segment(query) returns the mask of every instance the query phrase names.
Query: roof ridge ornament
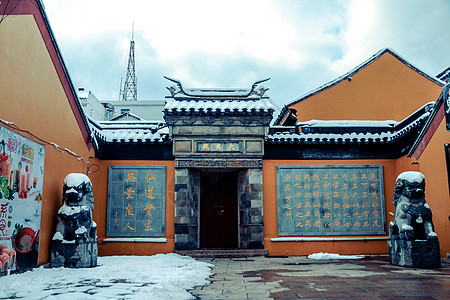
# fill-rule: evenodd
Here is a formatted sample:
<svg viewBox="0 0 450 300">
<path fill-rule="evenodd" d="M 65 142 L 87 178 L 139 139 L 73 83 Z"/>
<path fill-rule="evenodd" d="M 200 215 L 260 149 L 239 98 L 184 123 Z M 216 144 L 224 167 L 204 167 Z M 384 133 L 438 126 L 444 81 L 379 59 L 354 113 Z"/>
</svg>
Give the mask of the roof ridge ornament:
<svg viewBox="0 0 450 300">
<path fill-rule="evenodd" d="M 185 94 L 182 87 L 181 81 L 166 76 L 162 76 L 166 79 L 175 83 L 176 83 L 176 87 L 174 86 L 166 87 L 169 91 L 170 92 L 172 97 L 174 97 L 176 94 L 181 93 Z"/>
<path fill-rule="evenodd" d="M 179 80 L 165 76 L 162 76 L 166 79 L 175 83 L 175 86 L 166 87 L 169 91 L 172 98 L 179 94 L 190 97 L 199 98 L 197 97 L 206 98 L 216 97 L 235 98 L 247 98 L 253 95 L 255 95 L 262 99 L 265 93 L 269 88 L 260 87 L 257 89 L 258 84 L 268 81 L 270 78 L 265 79 L 257 81 L 252 85 L 251 89 L 212 89 L 208 91 L 207 89 L 184 89 L 181 82 Z"/>
</svg>

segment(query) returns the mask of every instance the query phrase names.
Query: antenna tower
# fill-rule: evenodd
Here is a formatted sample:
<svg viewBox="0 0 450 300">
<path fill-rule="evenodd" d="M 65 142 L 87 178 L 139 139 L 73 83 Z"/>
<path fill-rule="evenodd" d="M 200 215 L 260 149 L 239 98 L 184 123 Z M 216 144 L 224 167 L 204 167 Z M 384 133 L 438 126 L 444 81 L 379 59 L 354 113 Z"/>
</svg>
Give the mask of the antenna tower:
<svg viewBox="0 0 450 300">
<path fill-rule="evenodd" d="M 123 89 L 120 96 L 120 100 L 125 101 L 137 101 L 137 80 L 135 74 L 135 53 L 134 30 L 134 24 L 133 22 L 132 37 L 130 44 L 130 48 L 127 71 Z"/>
</svg>

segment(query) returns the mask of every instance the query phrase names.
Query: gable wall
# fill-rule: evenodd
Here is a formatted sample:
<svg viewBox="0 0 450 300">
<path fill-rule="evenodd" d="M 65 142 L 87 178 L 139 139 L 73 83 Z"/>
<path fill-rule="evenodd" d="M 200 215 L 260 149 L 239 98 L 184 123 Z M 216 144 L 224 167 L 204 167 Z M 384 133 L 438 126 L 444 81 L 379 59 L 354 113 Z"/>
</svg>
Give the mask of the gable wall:
<svg viewBox="0 0 450 300">
<path fill-rule="evenodd" d="M 33 15 L 9 15 L 0 25 L 0 100 L 1 104 L 0 119 L 12 122 L 20 128 L 29 131 L 43 140 L 54 143 L 63 148 L 67 148 L 84 158 L 82 162 L 70 154 L 58 152 L 53 146 L 46 146 L 40 244 L 40 264 L 49 261 L 51 238 L 54 232 L 56 223 L 56 214 L 61 204 L 62 189 L 64 177 L 71 172 L 86 173 L 86 162 L 89 156 L 94 156 L 93 151 L 89 151 L 70 105 L 62 84 L 56 71 L 38 26 Z M 42 143 L 27 134 L 21 133 L 26 137 Z"/>
<path fill-rule="evenodd" d="M 301 121 L 307 121 L 312 119 L 325 120 L 391 120 L 400 121 L 425 104 L 431 101 L 436 101 L 442 89 L 439 85 L 424 77 L 404 64 L 391 54 L 387 52 L 352 76 L 352 81 L 344 80 L 337 84 L 289 107 L 297 109 L 297 115 Z"/>
</svg>

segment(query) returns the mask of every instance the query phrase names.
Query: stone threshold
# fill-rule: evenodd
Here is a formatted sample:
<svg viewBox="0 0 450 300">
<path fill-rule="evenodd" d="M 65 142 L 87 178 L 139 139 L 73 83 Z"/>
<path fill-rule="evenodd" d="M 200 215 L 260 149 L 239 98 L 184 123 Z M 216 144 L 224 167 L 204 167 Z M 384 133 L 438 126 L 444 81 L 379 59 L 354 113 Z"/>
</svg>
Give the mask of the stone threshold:
<svg viewBox="0 0 450 300">
<path fill-rule="evenodd" d="M 264 256 L 268 256 L 268 250 L 264 249 L 203 249 L 199 250 L 175 250 L 174 252 L 181 255 L 188 256 L 195 258 L 240 258 L 247 257 Z"/>
</svg>

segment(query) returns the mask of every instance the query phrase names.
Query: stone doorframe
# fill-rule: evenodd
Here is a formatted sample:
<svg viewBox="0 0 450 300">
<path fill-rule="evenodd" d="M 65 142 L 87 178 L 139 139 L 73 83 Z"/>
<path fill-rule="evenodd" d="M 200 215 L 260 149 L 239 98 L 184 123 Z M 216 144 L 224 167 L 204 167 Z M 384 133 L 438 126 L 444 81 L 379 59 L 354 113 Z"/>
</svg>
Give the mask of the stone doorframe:
<svg viewBox="0 0 450 300">
<path fill-rule="evenodd" d="M 199 222 L 200 218 L 200 171 L 221 171 L 225 168 L 191 168 L 183 167 L 175 169 L 175 250 L 199 250 L 200 242 Z M 262 161 L 257 163 L 262 167 L 254 168 L 234 168 L 238 173 L 238 191 L 239 229 L 239 249 L 264 249 L 263 202 Z"/>
</svg>

